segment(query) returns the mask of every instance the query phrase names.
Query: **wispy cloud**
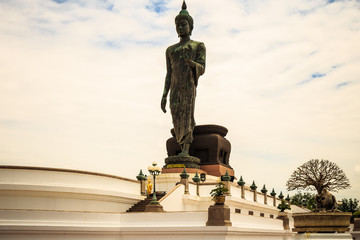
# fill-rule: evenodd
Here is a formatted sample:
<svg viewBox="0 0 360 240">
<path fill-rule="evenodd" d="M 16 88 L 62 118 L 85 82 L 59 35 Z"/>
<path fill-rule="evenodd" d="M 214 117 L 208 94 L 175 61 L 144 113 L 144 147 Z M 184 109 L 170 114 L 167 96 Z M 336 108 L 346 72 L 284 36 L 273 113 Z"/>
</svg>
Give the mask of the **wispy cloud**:
<svg viewBox="0 0 360 240">
<path fill-rule="evenodd" d="M 352 82 L 343 82 L 338 84 L 337 83 L 336 88 L 338 88 L 338 89 L 346 86 L 350 84 Z"/>
<path fill-rule="evenodd" d="M 318 78 L 322 78 L 326 76 L 326 74 L 325 73 L 321 73 L 315 72 L 317 73 L 313 73 L 310 77 L 305 80 L 302 81 L 297 84 L 298 85 L 303 85 L 308 83 Z"/>
<path fill-rule="evenodd" d="M 51 0 L 59 4 L 62 4 L 68 1 L 66 0 Z"/>
<path fill-rule="evenodd" d="M 327 75 L 324 73 L 314 73 L 310 76 L 313 78 L 322 78 L 323 77 Z"/>
<path fill-rule="evenodd" d="M 163 0 L 150 0 L 150 2 L 146 7 L 148 10 L 153 11 L 157 13 L 161 13 L 167 10 L 168 9 L 167 6 L 167 1 Z"/>
</svg>

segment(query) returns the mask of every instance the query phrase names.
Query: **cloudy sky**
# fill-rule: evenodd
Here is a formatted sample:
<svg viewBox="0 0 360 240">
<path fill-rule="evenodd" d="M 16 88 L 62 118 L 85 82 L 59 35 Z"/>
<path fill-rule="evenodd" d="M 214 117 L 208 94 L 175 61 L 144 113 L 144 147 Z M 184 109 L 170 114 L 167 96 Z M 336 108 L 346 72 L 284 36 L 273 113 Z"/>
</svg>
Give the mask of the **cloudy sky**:
<svg viewBox="0 0 360 240">
<path fill-rule="evenodd" d="M 44 0 L 10 1 L 0 0 L 0 165 L 21 165 L 66 168 L 100 172 L 133 178 L 155 160 L 162 164 L 166 155 L 165 141 L 170 137 L 171 115 L 161 112 L 160 105 L 165 75 L 165 48 L 178 41 L 173 20 L 181 8 L 182 0 L 91 0 Z M 218 124 L 230 129 L 227 138 L 232 144 L 230 162 L 238 178 L 241 174 L 247 183 L 254 181 L 260 188 L 265 182 L 267 188 L 285 192 L 285 182 L 298 166 L 311 159 L 327 159 L 336 163 L 344 170 L 353 188 L 336 193 L 337 198 L 360 196 L 360 1 L 334 0 L 233 0 L 220 1 L 187 0 L 188 9 L 195 22 L 192 38 L 205 43 L 207 50 L 207 70 L 199 80 L 195 116 L 197 124 Z"/>
</svg>

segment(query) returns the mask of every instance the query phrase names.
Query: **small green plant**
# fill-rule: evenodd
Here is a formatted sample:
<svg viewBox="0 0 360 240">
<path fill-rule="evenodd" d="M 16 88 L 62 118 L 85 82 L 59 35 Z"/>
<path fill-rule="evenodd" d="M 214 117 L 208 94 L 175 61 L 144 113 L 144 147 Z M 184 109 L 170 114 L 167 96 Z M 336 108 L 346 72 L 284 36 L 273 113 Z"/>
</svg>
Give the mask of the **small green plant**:
<svg viewBox="0 0 360 240">
<path fill-rule="evenodd" d="M 354 212 L 352 216 L 354 217 L 352 218 L 360 218 L 360 211 L 355 211 L 357 212 Z"/>
<path fill-rule="evenodd" d="M 285 200 L 282 200 L 280 204 L 279 204 L 277 208 L 281 211 L 279 212 L 283 212 L 288 209 L 289 210 L 291 209 L 290 205 L 285 202 Z"/>
<path fill-rule="evenodd" d="M 213 201 L 215 197 L 224 196 L 224 192 L 225 193 L 229 191 L 227 188 L 225 188 L 223 183 L 221 182 L 218 184 L 217 184 L 215 188 L 211 190 L 210 194 L 213 198 Z"/>
</svg>

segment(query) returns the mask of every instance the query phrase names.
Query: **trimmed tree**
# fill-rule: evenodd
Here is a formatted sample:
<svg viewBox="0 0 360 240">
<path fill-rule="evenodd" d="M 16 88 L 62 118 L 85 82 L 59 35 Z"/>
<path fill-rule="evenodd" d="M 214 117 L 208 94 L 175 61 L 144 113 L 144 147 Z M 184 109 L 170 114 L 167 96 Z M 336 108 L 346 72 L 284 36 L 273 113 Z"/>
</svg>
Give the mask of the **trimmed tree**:
<svg viewBox="0 0 360 240">
<path fill-rule="evenodd" d="M 333 191 L 337 192 L 338 190 L 350 188 L 350 184 L 348 179 L 345 174 L 335 163 L 325 160 L 312 159 L 299 167 L 293 172 L 286 184 L 287 188 L 289 191 L 302 189 L 307 190 L 312 190 L 316 189 L 319 195 L 325 187 L 329 191 Z"/>
</svg>

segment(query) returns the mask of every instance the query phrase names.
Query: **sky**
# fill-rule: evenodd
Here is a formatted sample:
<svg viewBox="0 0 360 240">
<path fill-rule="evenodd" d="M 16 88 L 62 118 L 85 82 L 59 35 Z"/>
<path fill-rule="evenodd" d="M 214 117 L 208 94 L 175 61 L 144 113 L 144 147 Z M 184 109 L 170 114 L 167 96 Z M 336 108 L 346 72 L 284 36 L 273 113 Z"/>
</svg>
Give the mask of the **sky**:
<svg viewBox="0 0 360 240">
<path fill-rule="evenodd" d="M 159 109 L 166 72 L 165 49 L 178 41 L 174 20 L 181 8 L 182 0 L 91 0 L 16 0 L 10 1 L 0 0 L 0 165 L 40 166 L 73 169 L 106 173 L 134 179 L 141 169 L 145 170 L 155 160 L 162 166 L 167 155 L 165 143 L 171 136 L 172 120 L 169 111 L 165 114 Z M 200 77 L 197 92 L 195 118 L 197 124 L 216 124 L 226 127 L 229 131 L 226 137 L 232 144 L 230 163 L 238 179 L 241 175 L 245 182 L 251 184 L 253 179 L 260 189 L 265 183 L 267 189 L 288 194 L 285 184 L 294 170 L 311 159 L 326 159 L 338 164 L 348 177 L 352 187 L 334 194 L 338 199 L 360 197 L 360 0 L 229 0 L 223 1 L 187 0 L 188 11 L 195 21 L 192 39 L 206 43 L 206 73 Z"/>
</svg>

